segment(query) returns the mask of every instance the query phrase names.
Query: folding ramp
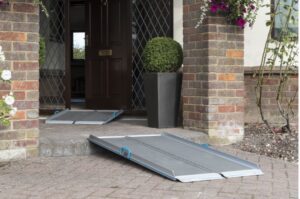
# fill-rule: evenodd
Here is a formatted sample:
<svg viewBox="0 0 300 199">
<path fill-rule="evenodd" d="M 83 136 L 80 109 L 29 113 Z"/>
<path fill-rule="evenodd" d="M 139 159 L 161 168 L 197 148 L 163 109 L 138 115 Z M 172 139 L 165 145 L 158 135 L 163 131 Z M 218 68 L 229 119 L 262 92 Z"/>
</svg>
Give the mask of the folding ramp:
<svg viewBox="0 0 300 199">
<path fill-rule="evenodd" d="M 160 134 L 156 135 L 143 135 L 121 136 L 97 137 L 92 135 L 89 137 L 89 141 L 145 167 L 162 175 L 172 180 L 178 180 L 182 182 L 188 182 L 209 180 L 256 175 L 263 175 L 262 171 L 254 164 L 249 162 L 213 149 L 206 145 L 200 145 L 178 137 L 168 134 Z"/>
<path fill-rule="evenodd" d="M 69 110 L 67 109 L 55 114 L 47 119 L 45 122 L 47 124 L 92 124 L 101 125 L 106 124 L 110 122 L 115 119 L 123 113 L 123 110 Z"/>
</svg>

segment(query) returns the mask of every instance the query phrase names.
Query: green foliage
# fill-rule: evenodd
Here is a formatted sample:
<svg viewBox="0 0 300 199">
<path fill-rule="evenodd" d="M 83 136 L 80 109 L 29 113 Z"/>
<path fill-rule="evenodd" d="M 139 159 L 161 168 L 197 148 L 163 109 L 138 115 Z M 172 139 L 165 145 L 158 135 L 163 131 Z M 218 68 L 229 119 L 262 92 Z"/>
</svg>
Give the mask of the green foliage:
<svg viewBox="0 0 300 199">
<path fill-rule="evenodd" d="M 297 96 L 297 91 L 291 96 L 286 96 L 286 92 L 284 92 L 288 87 L 288 81 L 290 76 L 297 74 L 298 68 L 298 43 L 297 36 L 290 27 L 294 27 L 298 22 L 298 18 L 295 16 L 298 15 L 298 10 L 294 7 L 298 7 L 298 0 L 284 1 L 280 1 L 278 0 L 275 8 L 273 13 L 269 13 L 271 20 L 266 22 L 266 25 L 270 27 L 264 50 L 260 67 L 258 71 L 258 81 L 256 87 L 256 98 L 260 113 L 263 121 L 268 126 L 271 131 L 273 131 L 268 120 L 265 118 L 264 113 L 262 106 L 262 101 L 263 89 L 266 76 L 264 71 L 272 71 L 276 65 L 276 69 L 279 70 L 279 82 L 278 86 L 276 90 L 276 98 L 275 98 L 279 112 L 282 117 L 286 123 L 283 129 L 290 131 L 290 117 L 294 115 L 292 105 L 295 100 Z M 276 16 L 280 16 L 282 23 L 280 28 L 279 26 L 279 34 L 275 40 L 272 35 L 273 28 L 275 27 L 275 20 Z M 284 12 L 280 9 L 280 8 L 284 8 Z"/>
<path fill-rule="evenodd" d="M 256 19 L 258 9 L 261 7 L 262 0 L 225 0 L 227 1 L 221 0 L 202 0 L 202 4 L 200 7 L 200 18 L 196 26 L 196 28 L 200 26 L 204 20 L 206 16 L 209 9 L 211 13 L 217 13 L 219 12 L 225 15 L 228 21 L 240 27 L 240 28 L 244 28 L 247 23 L 248 23 L 250 27 L 252 27 Z"/>
<path fill-rule="evenodd" d="M 147 43 L 143 53 L 144 63 L 144 67 L 147 72 L 175 72 L 181 67 L 183 60 L 183 53 L 181 45 L 177 42 L 172 39 L 173 38 L 161 37 L 156 37 L 151 40 Z"/>
<path fill-rule="evenodd" d="M 42 37 L 40 37 L 39 46 L 39 63 L 41 66 L 44 65 L 45 61 L 46 52 L 46 48 L 45 39 Z"/>
<path fill-rule="evenodd" d="M 47 9 L 42 0 L 33 0 L 33 2 L 37 4 L 41 7 L 41 11 L 48 17 L 49 17 L 49 14 Z"/>
<path fill-rule="evenodd" d="M 11 106 L 7 105 L 4 101 L 5 100 L 0 100 L 0 126 L 2 126 L 6 127 L 10 125 L 10 120 L 9 120 L 10 118 L 9 113 L 11 110 Z"/>
<path fill-rule="evenodd" d="M 73 50 L 73 59 L 78 60 L 84 60 L 85 58 L 85 52 L 84 48 L 82 48 L 74 47 Z"/>
<path fill-rule="evenodd" d="M 0 97 L 0 126 L 9 126 L 11 117 L 14 116 L 17 110 L 13 105 L 15 101 L 15 99 L 12 92 L 11 92 L 8 94 Z M 0 78 L 1 84 L 10 84 L 11 82 L 11 71 L 9 70 L 4 70 L 0 71 Z M 5 60 L 5 55 L 3 51 L 2 50 L 2 46 L 0 46 L 0 67 L 2 67 L 2 64 Z"/>
</svg>

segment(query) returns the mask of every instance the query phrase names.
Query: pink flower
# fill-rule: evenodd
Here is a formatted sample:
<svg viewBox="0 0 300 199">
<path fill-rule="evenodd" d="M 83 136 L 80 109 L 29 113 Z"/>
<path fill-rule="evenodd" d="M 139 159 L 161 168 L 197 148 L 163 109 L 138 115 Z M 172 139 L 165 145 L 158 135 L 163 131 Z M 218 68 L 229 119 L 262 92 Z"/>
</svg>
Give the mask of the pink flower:
<svg viewBox="0 0 300 199">
<path fill-rule="evenodd" d="M 252 3 L 250 6 L 251 10 L 254 10 L 255 8 L 255 7 Z"/>
<path fill-rule="evenodd" d="M 210 8 L 210 10 L 212 13 L 216 13 L 218 10 L 218 5 L 216 4 L 212 4 Z"/>
<path fill-rule="evenodd" d="M 239 17 L 238 19 L 237 17 L 236 24 L 237 25 L 242 28 L 244 28 L 246 23 L 246 20 L 241 17 Z"/>
<path fill-rule="evenodd" d="M 240 9 L 241 12 L 246 13 L 247 11 L 246 7 L 244 5 L 240 5 L 239 9 Z"/>
<path fill-rule="evenodd" d="M 221 4 L 220 7 L 221 10 L 224 11 L 228 11 L 228 8 L 225 4 Z"/>
</svg>

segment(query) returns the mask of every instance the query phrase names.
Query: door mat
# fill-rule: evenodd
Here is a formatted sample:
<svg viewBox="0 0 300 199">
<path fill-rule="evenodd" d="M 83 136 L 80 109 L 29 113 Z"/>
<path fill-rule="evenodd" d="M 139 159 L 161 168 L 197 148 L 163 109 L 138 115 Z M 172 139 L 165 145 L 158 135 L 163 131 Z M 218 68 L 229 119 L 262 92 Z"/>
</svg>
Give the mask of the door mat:
<svg viewBox="0 0 300 199">
<path fill-rule="evenodd" d="M 64 110 L 48 118 L 45 122 L 47 124 L 92 124 L 101 125 L 106 124 L 110 122 L 115 119 L 123 113 L 123 110 Z"/>
<path fill-rule="evenodd" d="M 262 175 L 263 173 L 258 166 L 252 163 L 214 149 L 206 144 L 197 144 L 187 140 L 168 134 L 159 134 L 157 135 L 144 135 L 116 136 L 98 137 L 91 135 L 88 139 L 89 141 L 103 148 L 113 152 L 123 157 L 155 172 L 163 176 L 172 180 L 177 180 L 181 182 L 188 182 L 210 180 L 249 176 Z"/>
</svg>

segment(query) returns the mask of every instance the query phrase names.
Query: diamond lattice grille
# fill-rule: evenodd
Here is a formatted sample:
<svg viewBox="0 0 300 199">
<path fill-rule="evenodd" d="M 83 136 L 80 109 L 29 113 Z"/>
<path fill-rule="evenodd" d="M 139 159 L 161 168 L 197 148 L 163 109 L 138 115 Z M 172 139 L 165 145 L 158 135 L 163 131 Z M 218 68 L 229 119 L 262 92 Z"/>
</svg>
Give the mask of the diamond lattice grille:
<svg viewBox="0 0 300 199">
<path fill-rule="evenodd" d="M 143 82 L 143 64 L 142 53 L 147 42 L 149 40 L 154 37 L 161 36 L 172 36 L 173 30 L 172 31 L 173 15 L 173 5 L 172 0 L 133 0 L 133 25 L 133 65 L 133 89 L 132 108 L 135 110 L 143 110 L 145 106 L 145 98 Z"/>
<path fill-rule="evenodd" d="M 64 108 L 65 106 L 64 94 L 65 90 L 64 78 L 65 76 L 65 59 L 64 26 L 64 7 L 63 0 L 42 0 L 47 9 L 50 17 L 46 17 L 45 13 L 41 12 L 40 15 L 40 32 L 41 36 L 45 39 L 46 47 L 45 63 L 40 66 L 40 105 L 42 109 L 55 109 Z"/>
<path fill-rule="evenodd" d="M 40 15 L 40 30 L 41 36 L 45 38 L 46 44 L 46 56 L 45 63 L 40 68 L 40 98 L 41 108 L 52 109 L 57 109 L 65 107 L 64 93 L 66 88 L 64 83 L 65 73 L 65 64 L 64 17 L 64 0 L 43 0 L 44 3 L 49 13 L 48 19 L 42 11 Z M 133 81 L 132 90 L 133 88 L 132 105 L 132 110 L 144 110 L 145 106 L 145 99 L 143 81 L 143 66 L 142 53 L 147 41 L 154 37 L 161 36 L 172 36 L 173 11 L 173 0 L 153 0 L 149 1 L 141 0 L 133 0 L 132 10 L 133 52 L 133 69 L 132 73 Z"/>
</svg>

